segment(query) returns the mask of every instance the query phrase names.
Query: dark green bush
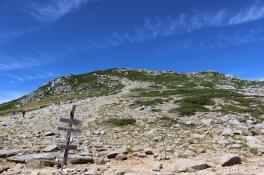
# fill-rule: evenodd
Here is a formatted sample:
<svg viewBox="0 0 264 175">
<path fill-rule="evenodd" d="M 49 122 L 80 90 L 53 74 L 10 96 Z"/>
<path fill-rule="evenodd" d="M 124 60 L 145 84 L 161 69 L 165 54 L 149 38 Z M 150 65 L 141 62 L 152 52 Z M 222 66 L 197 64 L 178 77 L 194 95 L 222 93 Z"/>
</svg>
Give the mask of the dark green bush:
<svg viewBox="0 0 264 175">
<path fill-rule="evenodd" d="M 107 120 L 106 123 L 121 127 L 124 126 L 131 125 L 136 123 L 136 120 L 132 118 L 111 118 Z"/>
</svg>

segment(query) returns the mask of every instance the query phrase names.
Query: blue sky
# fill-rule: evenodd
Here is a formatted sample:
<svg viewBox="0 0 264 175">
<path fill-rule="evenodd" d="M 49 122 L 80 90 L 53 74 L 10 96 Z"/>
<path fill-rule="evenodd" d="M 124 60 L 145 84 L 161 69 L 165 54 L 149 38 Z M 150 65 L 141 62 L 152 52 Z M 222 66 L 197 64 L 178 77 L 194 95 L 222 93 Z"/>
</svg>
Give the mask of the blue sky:
<svg viewBox="0 0 264 175">
<path fill-rule="evenodd" d="M 195 72 L 209 70 L 213 70 L 240 77 L 250 79 L 260 80 L 264 78 L 264 51 L 264 2 L 260 0 L 150 0 L 22 0 L 0 0 L 0 103 L 20 96 L 30 92 L 49 80 L 61 75 L 82 73 L 96 70 L 120 67 L 131 68 L 140 68 L 156 70 L 173 70 L 183 72 Z"/>
</svg>

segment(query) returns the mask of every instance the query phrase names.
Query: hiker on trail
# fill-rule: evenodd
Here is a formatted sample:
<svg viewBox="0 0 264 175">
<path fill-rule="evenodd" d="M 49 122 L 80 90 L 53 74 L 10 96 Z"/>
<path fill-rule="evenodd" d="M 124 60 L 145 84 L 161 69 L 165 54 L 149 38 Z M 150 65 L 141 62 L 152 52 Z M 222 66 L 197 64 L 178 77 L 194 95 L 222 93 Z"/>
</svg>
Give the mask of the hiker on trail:
<svg viewBox="0 0 264 175">
<path fill-rule="evenodd" d="M 12 113 L 12 117 L 15 118 L 16 116 L 16 112 L 14 110 Z"/>
<path fill-rule="evenodd" d="M 23 119 L 25 117 L 25 113 L 27 112 L 23 111 L 22 110 Z"/>
</svg>

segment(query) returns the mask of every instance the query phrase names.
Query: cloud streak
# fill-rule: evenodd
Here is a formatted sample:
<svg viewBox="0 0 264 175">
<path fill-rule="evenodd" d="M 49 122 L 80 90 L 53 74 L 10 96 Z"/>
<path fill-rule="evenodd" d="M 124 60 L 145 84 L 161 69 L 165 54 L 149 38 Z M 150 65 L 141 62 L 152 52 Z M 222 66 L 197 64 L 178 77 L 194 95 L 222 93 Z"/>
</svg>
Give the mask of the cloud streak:
<svg viewBox="0 0 264 175">
<path fill-rule="evenodd" d="M 2 55 L 0 55 L 0 60 L 3 60 L 1 61 L 0 62 L 0 72 L 13 70 L 22 69 L 28 68 L 34 66 L 40 66 L 45 64 L 49 61 L 51 61 L 46 57 L 44 57 L 44 55 L 40 58 L 28 57 L 22 56 L 18 57 L 21 59 L 14 59 L 11 57 L 6 56 Z"/>
<path fill-rule="evenodd" d="M 56 77 L 56 74 L 55 74 L 51 72 L 48 72 L 44 73 L 38 73 L 27 75 L 20 75 L 19 76 L 17 75 L 11 74 L 7 74 L 5 75 L 17 81 L 21 82 L 33 80 L 43 80 Z"/>
<path fill-rule="evenodd" d="M 121 45 L 127 43 L 135 43 L 154 39 L 162 37 L 167 37 L 179 35 L 188 33 L 206 28 L 213 27 L 225 27 L 243 24 L 260 20 L 264 19 L 264 4 L 256 3 L 248 7 L 235 12 L 225 9 L 223 9 L 209 13 L 200 12 L 196 12 L 192 14 L 182 14 L 177 17 L 173 17 L 169 16 L 165 17 L 158 17 L 152 18 L 146 17 L 142 25 L 134 25 L 133 28 L 125 32 L 115 32 L 108 38 L 95 41 L 88 40 L 88 43 L 92 45 L 97 48 L 104 48 L 112 46 L 116 46 Z"/>
<path fill-rule="evenodd" d="M 0 104 L 10 101 L 14 99 L 16 99 L 23 96 L 24 95 L 28 93 L 29 92 L 23 91 L 12 90 L 9 90 L 5 91 L 0 91 Z"/>
<path fill-rule="evenodd" d="M 25 11 L 27 13 L 37 20 L 42 23 L 52 23 L 56 21 L 65 15 L 74 11 L 80 8 L 81 6 L 82 5 L 89 1 L 97 1 L 95 0 L 48 0 L 48 3 L 41 3 L 31 2 L 27 7 Z"/>
</svg>

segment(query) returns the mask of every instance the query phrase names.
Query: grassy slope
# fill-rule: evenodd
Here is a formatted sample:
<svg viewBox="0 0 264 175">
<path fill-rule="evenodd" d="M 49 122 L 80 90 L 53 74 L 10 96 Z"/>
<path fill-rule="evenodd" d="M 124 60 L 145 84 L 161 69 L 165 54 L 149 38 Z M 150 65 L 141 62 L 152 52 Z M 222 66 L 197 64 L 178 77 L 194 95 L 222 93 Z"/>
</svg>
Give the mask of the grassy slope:
<svg viewBox="0 0 264 175">
<path fill-rule="evenodd" d="M 146 81 L 153 82 L 155 85 L 146 89 L 135 89 L 134 92 L 139 98 L 144 97 L 144 100 L 141 99 L 136 101 L 134 105 L 137 106 L 141 105 L 154 106 L 171 100 L 173 96 L 180 96 L 184 98 L 180 101 L 174 103 L 179 103 L 180 107 L 176 111 L 183 115 L 190 115 L 200 111 L 205 111 L 209 110 L 203 106 L 208 105 L 214 105 L 213 98 L 222 98 L 228 100 L 232 100 L 240 104 L 238 105 L 243 107 L 243 109 L 235 105 L 223 106 L 222 112 L 247 112 L 256 115 L 260 115 L 264 113 L 264 109 L 260 102 L 254 98 L 255 99 L 249 99 L 232 90 L 216 89 L 217 85 L 231 85 L 236 89 L 240 89 L 246 87 L 255 87 L 257 86 L 264 87 L 264 82 L 249 81 L 228 77 L 223 74 L 212 72 L 204 72 L 193 74 L 185 74 L 173 72 L 153 72 L 140 70 L 120 69 L 112 69 L 110 70 L 100 71 L 79 75 L 74 75 L 62 78 L 66 83 L 67 86 L 71 87 L 71 91 L 54 95 L 54 94 L 50 89 L 52 81 L 36 90 L 33 96 L 34 98 L 27 103 L 23 104 L 18 110 L 32 110 L 46 106 L 59 101 L 64 101 L 113 94 L 118 92 L 123 86 L 120 81 L 111 79 L 110 77 L 115 77 L 126 78 L 135 81 Z M 26 96 L 16 100 L 0 105 L 0 115 L 9 113 L 14 110 L 16 105 L 20 104 L 19 100 L 27 98 L 30 96 Z M 254 104 L 254 108 L 249 107 Z"/>
</svg>

